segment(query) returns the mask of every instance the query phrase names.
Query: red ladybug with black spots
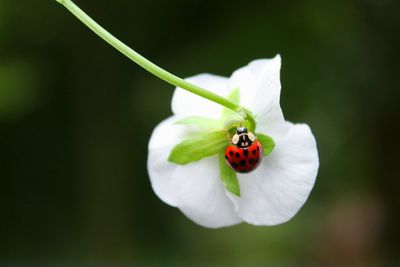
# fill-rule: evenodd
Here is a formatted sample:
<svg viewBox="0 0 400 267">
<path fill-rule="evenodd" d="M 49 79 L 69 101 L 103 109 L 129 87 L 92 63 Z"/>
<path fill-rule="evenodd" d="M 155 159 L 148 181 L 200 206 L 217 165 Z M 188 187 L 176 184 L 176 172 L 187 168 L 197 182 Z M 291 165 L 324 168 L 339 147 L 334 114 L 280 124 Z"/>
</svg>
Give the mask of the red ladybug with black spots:
<svg viewBox="0 0 400 267">
<path fill-rule="evenodd" d="M 262 159 L 263 149 L 261 143 L 257 140 L 253 133 L 249 132 L 246 127 L 238 127 L 234 135 L 231 140 L 231 145 L 226 148 L 225 155 L 226 163 L 233 169 L 237 172 L 242 173 L 247 173 L 252 171 L 256 169 L 259 165 Z"/>
</svg>

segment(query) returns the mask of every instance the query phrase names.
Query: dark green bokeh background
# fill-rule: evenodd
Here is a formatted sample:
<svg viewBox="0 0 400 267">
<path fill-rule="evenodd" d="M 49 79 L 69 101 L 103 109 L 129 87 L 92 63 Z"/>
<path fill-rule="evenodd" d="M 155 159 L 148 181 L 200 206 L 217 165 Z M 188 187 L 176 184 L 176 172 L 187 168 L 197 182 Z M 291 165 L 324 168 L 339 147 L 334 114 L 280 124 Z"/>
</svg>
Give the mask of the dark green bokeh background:
<svg viewBox="0 0 400 267">
<path fill-rule="evenodd" d="M 129 45 L 156 63 L 183 77 L 205 72 L 228 76 L 236 69 L 257 58 L 272 57 L 279 52 L 283 58 L 281 103 L 288 121 L 309 123 L 317 139 L 321 161 L 318 179 L 307 203 L 295 218 L 286 224 L 271 228 L 245 225 L 216 230 L 204 229 L 192 223 L 177 210 L 166 205 L 157 198 L 151 189 L 146 168 L 147 143 L 154 126 L 171 114 L 170 105 L 173 87 L 148 74 L 102 41 L 53 0 L 0 0 L 0 264 L 86 264 L 160 266 L 325 266 L 362 266 L 400 264 L 398 253 L 400 188 L 398 125 L 399 121 L 399 7 L 395 0 L 265 1 L 177 1 L 81 0 L 76 2 L 101 24 Z"/>
</svg>

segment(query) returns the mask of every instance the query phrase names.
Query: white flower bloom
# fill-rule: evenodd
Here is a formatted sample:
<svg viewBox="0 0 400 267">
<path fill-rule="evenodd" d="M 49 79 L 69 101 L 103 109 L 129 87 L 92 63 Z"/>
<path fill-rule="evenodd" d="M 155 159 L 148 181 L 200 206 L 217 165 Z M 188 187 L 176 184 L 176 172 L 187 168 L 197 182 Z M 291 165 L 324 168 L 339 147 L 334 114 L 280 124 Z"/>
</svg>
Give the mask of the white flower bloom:
<svg viewBox="0 0 400 267">
<path fill-rule="evenodd" d="M 232 89 L 240 88 L 240 104 L 253 112 L 257 125 L 256 132 L 271 136 L 275 142 L 275 148 L 261 163 L 255 171 L 247 174 L 237 174 L 241 193 L 240 198 L 226 190 L 219 176 L 218 156 L 214 155 L 185 165 L 180 165 L 169 162 L 168 157 L 175 145 L 202 130 L 191 126 L 174 124 L 179 119 L 189 116 L 199 116 L 219 119 L 222 111 L 221 106 L 179 88 L 176 89 L 172 101 L 172 110 L 174 115 L 166 119 L 157 126 L 152 134 L 149 145 L 148 169 L 153 189 L 160 199 L 170 205 L 178 208 L 193 221 L 205 227 L 215 228 L 233 225 L 244 221 L 256 225 L 273 225 L 285 222 L 294 216 L 305 202 L 314 184 L 316 178 L 319 162 L 315 138 L 306 124 L 295 124 L 285 121 L 280 106 L 280 72 L 281 60 L 279 55 L 272 59 L 262 59 L 253 61 L 248 65 L 235 71 L 230 78 L 207 74 L 200 74 L 187 79 L 194 84 L 207 89 L 221 96 L 227 96 Z"/>
</svg>

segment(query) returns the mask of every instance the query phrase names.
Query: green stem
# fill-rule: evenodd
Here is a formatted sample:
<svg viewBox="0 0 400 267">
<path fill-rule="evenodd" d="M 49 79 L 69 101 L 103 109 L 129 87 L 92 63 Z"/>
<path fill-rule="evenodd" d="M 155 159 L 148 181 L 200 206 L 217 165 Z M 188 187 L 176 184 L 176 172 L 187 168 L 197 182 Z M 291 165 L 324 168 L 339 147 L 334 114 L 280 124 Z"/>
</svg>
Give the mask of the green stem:
<svg viewBox="0 0 400 267">
<path fill-rule="evenodd" d="M 130 59 L 154 75 L 171 84 L 186 90 L 223 106 L 236 112 L 245 113 L 244 119 L 250 118 L 254 121 L 250 113 L 244 108 L 229 100 L 182 79 L 156 65 L 139 54 L 119 40 L 98 24 L 76 5 L 71 0 L 55 0 L 63 5 L 75 16 L 83 23 L 100 37 Z"/>
<path fill-rule="evenodd" d="M 188 82 L 180 78 L 161 68 L 145 58 L 123 43 L 99 25 L 70 0 L 56 0 L 63 5 L 74 15 L 89 28 L 99 36 L 123 54 L 148 71 L 161 79 L 171 84 L 189 91 L 226 107 L 235 111 L 238 111 L 241 107 L 236 104 L 223 97 L 222 97 Z"/>
</svg>

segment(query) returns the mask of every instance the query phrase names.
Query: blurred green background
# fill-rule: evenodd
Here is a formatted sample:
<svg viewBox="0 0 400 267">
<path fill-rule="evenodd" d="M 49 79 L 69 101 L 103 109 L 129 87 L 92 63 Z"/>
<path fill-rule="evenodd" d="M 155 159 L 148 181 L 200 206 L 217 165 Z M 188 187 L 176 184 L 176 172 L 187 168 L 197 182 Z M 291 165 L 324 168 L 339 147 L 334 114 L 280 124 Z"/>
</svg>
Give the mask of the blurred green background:
<svg viewBox="0 0 400 267">
<path fill-rule="evenodd" d="M 191 222 L 177 210 L 161 202 L 152 191 L 146 169 L 147 142 L 154 126 L 171 114 L 170 101 L 174 88 L 145 72 L 102 41 L 53 0 L 0 0 L 0 265 L 19 264 L 138 266 L 375 266 L 400 264 L 399 248 L 400 164 L 398 131 L 399 117 L 399 73 L 400 21 L 398 1 L 392 0 L 214 1 L 183 1 L 75 0 L 78 4 L 101 24 L 129 45 L 156 63 L 182 77 L 207 72 L 228 76 L 236 69 L 257 58 L 271 57 L 280 52 L 283 59 L 281 103 L 288 121 L 309 123 L 317 139 L 321 163 L 316 185 L 307 203 L 294 219 L 283 225 L 268 228 L 243 225 L 217 230 L 204 229 Z"/>
</svg>

